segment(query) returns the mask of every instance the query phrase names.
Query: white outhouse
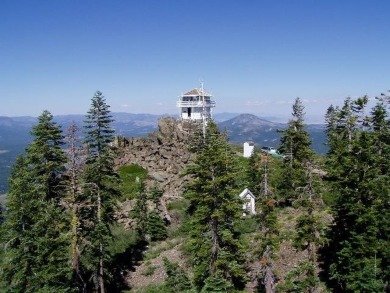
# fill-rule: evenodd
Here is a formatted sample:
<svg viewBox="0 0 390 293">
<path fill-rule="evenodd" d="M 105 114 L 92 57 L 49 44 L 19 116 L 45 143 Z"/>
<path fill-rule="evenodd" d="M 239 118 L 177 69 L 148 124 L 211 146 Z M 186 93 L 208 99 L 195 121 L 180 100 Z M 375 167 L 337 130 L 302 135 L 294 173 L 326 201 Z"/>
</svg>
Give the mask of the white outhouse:
<svg viewBox="0 0 390 293">
<path fill-rule="evenodd" d="M 215 101 L 212 100 L 212 95 L 208 93 L 203 89 L 203 84 L 200 89 L 196 88 L 180 96 L 176 104 L 180 111 L 180 118 L 184 120 L 195 120 L 202 121 L 212 118 L 212 108 L 215 107 Z"/>
<path fill-rule="evenodd" d="M 249 158 L 252 154 L 254 150 L 254 143 L 252 142 L 244 142 L 243 149 L 243 156 L 247 158 Z"/>
<path fill-rule="evenodd" d="M 248 188 L 245 188 L 239 195 L 239 196 L 243 201 L 243 216 L 246 216 L 247 214 L 254 215 L 256 214 L 255 207 L 255 197 Z"/>
</svg>

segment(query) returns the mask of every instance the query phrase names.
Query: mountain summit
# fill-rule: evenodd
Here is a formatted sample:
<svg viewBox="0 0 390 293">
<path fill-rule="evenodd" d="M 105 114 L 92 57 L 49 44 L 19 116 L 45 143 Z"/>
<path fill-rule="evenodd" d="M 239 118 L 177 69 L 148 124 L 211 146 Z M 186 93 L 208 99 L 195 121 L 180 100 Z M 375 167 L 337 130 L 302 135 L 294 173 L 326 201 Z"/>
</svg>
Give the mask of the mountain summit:
<svg viewBox="0 0 390 293">
<path fill-rule="evenodd" d="M 266 145 L 275 146 L 279 143 L 280 135 L 276 130 L 285 128 L 285 124 L 272 122 L 258 117 L 254 115 L 250 114 L 241 114 L 236 117 L 226 121 L 219 123 L 220 130 L 227 130 L 228 135 L 230 142 L 236 144 L 240 144 L 246 141 L 252 141 L 259 145 Z"/>
</svg>

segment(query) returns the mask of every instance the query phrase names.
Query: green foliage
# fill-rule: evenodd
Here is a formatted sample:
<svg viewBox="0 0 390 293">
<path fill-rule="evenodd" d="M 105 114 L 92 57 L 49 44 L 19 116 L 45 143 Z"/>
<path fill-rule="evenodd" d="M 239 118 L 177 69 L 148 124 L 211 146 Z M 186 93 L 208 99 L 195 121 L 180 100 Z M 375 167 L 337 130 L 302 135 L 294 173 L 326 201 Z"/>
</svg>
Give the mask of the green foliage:
<svg viewBox="0 0 390 293">
<path fill-rule="evenodd" d="M 191 283 L 188 277 L 185 272 L 177 263 L 173 263 L 169 261 L 165 256 L 163 259 L 165 269 L 167 274 L 167 278 L 165 282 L 165 286 L 166 288 L 171 290 L 171 292 L 184 292 L 190 290 L 192 287 Z"/>
<path fill-rule="evenodd" d="M 308 261 L 301 261 L 298 265 L 298 267 L 289 272 L 286 276 L 284 284 L 277 287 L 278 292 L 298 293 L 307 292 L 315 292 L 315 288 L 317 288 L 319 283 L 319 279 L 316 274 L 316 269 L 312 262 Z"/>
<path fill-rule="evenodd" d="M 138 232 L 140 237 L 144 240 L 147 232 L 148 217 L 147 196 L 144 185 L 141 181 L 140 185 L 139 190 L 136 195 L 135 201 L 135 205 L 132 211 L 132 217 L 135 219 L 137 232 Z"/>
<path fill-rule="evenodd" d="M 3 225 L 4 218 L 4 214 L 3 216 L 4 209 L 2 204 L 0 201 L 0 227 L 2 223 Z"/>
<path fill-rule="evenodd" d="M 333 206 L 334 224 L 329 234 L 330 241 L 325 258 L 327 262 L 326 270 L 330 273 L 333 288 L 339 291 L 341 287 L 346 292 L 377 292 L 382 291 L 386 283 L 389 283 L 390 268 L 389 237 L 389 205 L 390 183 L 389 172 L 390 168 L 389 159 L 390 154 L 389 125 L 388 115 L 384 104 L 386 99 L 381 98 L 373 109 L 370 117 L 364 117 L 364 109 L 368 99 L 364 97 L 355 101 L 350 98 L 346 99 L 343 108 L 334 110 L 334 121 L 329 133 L 330 149 L 327 162 L 329 177 L 336 200 Z"/>
<path fill-rule="evenodd" d="M 186 237 L 191 227 L 189 224 L 187 210 L 189 206 L 189 202 L 187 199 L 183 198 L 184 199 L 178 199 L 168 203 L 167 206 L 168 211 L 172 218 L 176 219 L 180 224 L 180 226 L 178 227 L 172 226 L 168 228 L 168 231 L 169 237 Z"/>
<path fill-rule="evenodd" d="M 153 186 L 149 189 L 149 198 L 154 204 L 156 209 L 157 209 L 160 203 L 160 200 L 163 195 L 163 190 L 161 190 L 156 182 L 155 182 Z"/>
<path fill-rule="evenodd" d="M 226 280 L 226 278 L 220 275 L 212 275 L 207 278 L 204 282 L 205 284 L 201 291 L 201 293 L 212 292 L 231 292 L 234 290 L 232 284 Z"/>
<path fill-rule="evenodd" d="M 188 207 L 189 203 L 187 199 L 183 198 L 184 199 L 177 199 L 168 203 L 167 206 L 168 211 L 172 212 L 177 211 L 186 211 Z"/>
<path fill-rule="evenodd" d="M 2 262 L 2 278 L 6 285 L 6 292 L 47 292 L 51 291 L 62 292 L 70 292 L 74 288 L 71 282 L 71 269 L 68 265 L 70 240 L 67 228 L 69 224 L 69 218 L 61 206 L 62 198 L 65 193 L 65 187 L 62 183 L 64 170 L 65 156 L 61 148 L 63 144 L 61 130 L 53 121 L 53 117 L 48 111 L 44 111 L 38 119 L 38 124 L 34 126 L 31 133 L 35 138 L 26 150 L 26 157 L 18 157 L 10 177 L 10 189 L 7 198 L 7 220 L 4 227 L 6 232 L 4 236 L 6 248 Z"/>
<path fill-rule="evenodd" d="M 87 286 L 88 290 L 102 290 L 107 282 L 107 278 L 110 274 L 106 267 L 110 260 L 110 256 L 107 251 L 111 237 L 110 225 L 113 221 L 113 214 L 115 207 L 115 200 L 121 195 L 117 188 L 120 184 L 119 176 L 114 169 L 114 150 L 111 146 L 114 130 L 110 127 L 113 121 L 107 104 L 101 92 L 97 91 L 91 101 L 91 107 L 86 116 L 85 125 L 87 133 L 84 142 L 87 148 L 86 166 L 83 175 L 83 194 L 85 198 L 90 203 L 80 208 L 80 219 L 82 235 L 84 242 L 82 249 L 81 261 L 84 275 L 84 280 L 89 280 Z"/>
<path fill-rule="evenodd" d="M 147 232 L 150 236 L 152 241 L 163 240 L 167 238 L 167 230 L 166 225 L 164 221 L 161 217 L 159 213 L 157 211 L 153 211 L 148 214 L 147 223 Z"/>
<path fill-rule="evenodd" d="M 121 254 L 125 252 L 130 248 L 137 245 L 138 241 L 139 241 L 137 233 L 136 233 L 132 230 L 126 230 L 123 226 L 123 225 L 117 223 L 113 223 L 110 227 L 112 235 L 112 239 L 110 240 L 109 245 L 107 248 L 108 253 L 113 256 Z"/>
<path fill-rule="evenodd" d="M 176 239 L 167 239 L 166 241 L 158 243 L 153 243 L 153 242 L 149 244 L 149 249 L 145 252 L 144 256 L 144 260 L 146 261 L 151 260 L 161 255 L 162 252 L 169 250 L 173 248 L 179 244 L 182 240 L 183 239 L 179 239 L 175 238 Z"/>
<path fill-rule="evenodd" d="M 133 199 L 138 191 L 140 186 L 139 182 L 141 182 L 145 180 L 147 176 L 147 170 L 136 164 L 129 165 L 124 165 L 119 167 L 118 171 L 120 178 L 122 182 L 121 189 L 122 196 L 119 200 Z"/>
<path fill-rule="evenodd" d="M 299 188 L 300 188 L 306 185 L 305 178 L 305 165 L 313 161 L 314 152 L 311 148 L 311 142 L 309 134 L 305 128 L 304 119 L 304 107 L 300 99 L 297 98 L 293 106 L 293 112 L 292 114 L 293 118 L 289 121 L 287 129 L 283 130 L 279 148 L 280 152 L 288 156 L 284 161 L 282 171 L 280 174 L 278 189 L 284 203 L 290 205 L 299 195 Z"/>
<path fill-rule="evenodd" d="M 237 222 L 237 224 L 235 228 L 236 230 L 243 234 L 246 234 L 255 232 L 258 228 L 259 224 L 258 225 L 258 220 L 254 217 L 246 217 L 241 220 L 242 221 Z"/>
<path fill-rule="evenodd" d="M 155 273 L 156 267 L 152 265 L 149 263 L 150 264 L 146 264 L 146 266 L 143 272 L 142 271 L 142 275 L 147 276 L 151 276 Z"/>
<path fill-rule="evenodd" d="M 207 278 L 210 282 L 216 278 L 222 278 L 233 287 L 242 287 L 245 281 L 244 260 L 239 234 L 235 229 L 236 224 L 240 221 L 241 211 L 241 203 L 238 197 L 239 192 L 237 178 L 237 163 L 224 135 L 220 133 L 214 121 L 209 121 L 204 136 L 199 132 L 192 146 L 197 155 L 194 161 L 188 168 L 186 172 L 194 178 L 187 185 L 185 189 L 185 196 L 190 202 L 188 210 L 190 227 L 188 246 L 191 252 L 193 263 L 195 285 L 200 289 L 204 286 Z"/>
<path fill-rule="evenodd" d="M 257 197 L 261 195 L 263 184 L 262 186 L 263 176 L 263 169 L 261 163 L 261 157 L 259 153 L 256 148 L 255 148 L 253 152 L 248 161 L 248 166 L 246 170 L 247 176 L 247 181 L 248 183 L 247 188 Z"/>
<path fill-rule="evenodd" d="M 259 235 L 260 244 L 256 251 L 261 264 L 259 278 L 259 283 L 263 285 L 265 290 L 269 290 L 274 287 L 275 279 L 275 274 L 273 268 L 276 256 L 276 252 L 279 246 L 280 239 L 279 230 L 279 225 L 276 212 L 276 201 L 273 197 L 269 196 L 260 198 L 260 207 L 261 213 L 255 217 L 260 224 Z"/>
</svg>

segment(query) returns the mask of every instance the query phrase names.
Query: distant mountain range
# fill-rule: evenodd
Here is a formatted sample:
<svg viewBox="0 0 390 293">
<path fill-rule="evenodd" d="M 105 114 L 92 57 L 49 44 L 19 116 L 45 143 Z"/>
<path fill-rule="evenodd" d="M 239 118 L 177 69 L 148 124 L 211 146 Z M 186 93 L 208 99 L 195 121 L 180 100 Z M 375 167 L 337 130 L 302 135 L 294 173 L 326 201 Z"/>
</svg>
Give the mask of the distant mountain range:
<svg viewBox="0 0 390 293">
<path fill-rule="evenodd" d="M 231 144 L 241 144 L 246 141 L 253 141 L 257 147 L 266 146 L 277 147 L 280 141 L 281 133 L 277 131 L 288 128 L 286 123 L 278 123 L 263 119 L 251 114 L 241 114 L 233 118 L 219 123 L 218 124 L 221 130 L 226 130 Z M 313 149 L 319 154 L 324 154 L 327 152 L 325 130 L 325 125 L 321 124 L 307 124 L 307 130 L 311 136 Z"/>
<path fill-rule="evenodd" d="M 261 118 L 250 114 L 228 113 L 221 113 L 213 115 L 214 119 L 218 124 L 221 130 L 226 130 L 231 144 L 241 144 L 246 141 L 252 141 L 258 146 L 277 146 L 280 139 L 280 134 L 277 130 L 286 128 L 288 124 L 272 122 L 267 119 Z M 23 153 L 25 148 L 31 141 L 30 131 L 37 122 L 37 118 L 28 116 L 22 117 L 0 117 L 0 194 L 6 192 L 7 188 L 7 180 L 11 168 L 18 154 Z M 145 136 L 157 128 L 157 123 L 159 118 L 172 115 L 137 114 L 123 113 L 111 113 L 113 117 L 114 121 L 112 125 L 118 135 L 129 137 L 140 137 Z M 318 153 L 322 154 L 326 153 L 324 128 L 325 130 L 325 125 L 315 124 L 310 124 L 306 127 L 312 138 L 314 150 Z M 60 115 L 53 118 L 62 127 L 64 134 L 73 120 L 81 129 L 85 118 L 85 115 Z"/>
</svg>

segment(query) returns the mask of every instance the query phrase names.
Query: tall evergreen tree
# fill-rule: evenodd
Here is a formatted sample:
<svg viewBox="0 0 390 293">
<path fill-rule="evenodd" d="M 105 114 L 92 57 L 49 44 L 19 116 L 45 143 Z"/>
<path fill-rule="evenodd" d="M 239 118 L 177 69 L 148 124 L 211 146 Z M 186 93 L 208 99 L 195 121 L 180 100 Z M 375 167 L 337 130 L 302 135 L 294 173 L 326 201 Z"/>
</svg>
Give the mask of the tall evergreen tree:
<svg viewBox="0 0 390 293">
<path fill-rule="evenodd" d="M 183 269 L 176 263 L 173 263 L 169 261 L 165 256 L 163 259 L 164 266 L 167 274 L 167 278 L 165 283 L 165 287 L 171 292 L 188 292 L 191 288 L 192 287 L 190 281 L 187 276 Z"/>
<path fill-rule="evenodd" d="M 14 165 L 9 178 L 9 191 L 7 197 L 7 220 L 4 226 L 4 236 L 5 248 L 4 258 L 0 260 L 2 269 L 2 278 L 6 286 L 3 290 L 8 290 L 8 292 L 28 292 L 32 286 L 30 283 L 32 282 L 31 269 L 34 265 L 33 244 L 33 236 L 31 232 L 34 221 L 35 223 L 34 215 L 31 211 L 31 207 L 36 208 L 30 195 L 32 194 L 30 179 L 24 157 L 19 156 Z"/>
<path fill-rule="evenodd" d="M 247 174 L 248 188 L 255 196 L 259 196 L 261 192 L 263 186 L 262 185 L 262 176 L 263 172 L 261 162 L 261 157 L 257 149 L 255 148 L 249 158 Z"/>
<path fill-rule="evenodd" d="M 82 149 L 80 146 L 80 140 L 78 136 L 79 129 L 74 122 L 69 127 L 65 138 L 67 145 L 67 170 L 65 174 L 67 190 L 66 204 L 71 218 L 70 224 L 71 244 L 71 257 L 72 281 L 81 293 L 84 289 L 85 291 L 86 282 L 83 278 L 81 271 L 80 258 L 80 248 L 82 244 L 82 236 L 80 231 L 82 230 L 82 216 L 80 212 L 81 208 L 86 206 L 88 204 L 82 193 L 83 187 L 81 180 L 85 163 L 83 157 Z"/>
<path fill-rule="evenodd" d="M 4 219 L 3 212 L 3 207 L 1 203 L 0 204 L 0 226 L 2 224 Z"/>
<path fill-rule="evenodd" d="M 322 198 L 321 194 L 322 190 L 320 180 L 317 175 L 313 173 L 313 166 L 308 164 L 306 170 L 307 184 L 301 189 L 301 193 L 299 197 L 293 204 L 300 209 L 301 213 L 298 217 L 295 226 L 296 234 L 293 240 L 294 247 L 298 250 L 307 252 L 307 258 L 301 261 L 296 268 L 289 272 L 286 284 L 289 289 L 287 292 L 295 292 L 296 289 L 300 292 L 317 292 L 320 285 L 320 280 L 318 275 L 317 260 L 317 253 L 318 247 L 324 243 L 325 226 L 323 216 L 320 211 L 322 207 Z"/>
<path fill-rule="evenodd" d="M 111 233 L 109 227 L 113 220 L 113 214 L 115 207 L 114 199 L 118 196 L 117 188 L 119 177 L 114 169 L 113 150 L 110 144 L 114 137 L 114 130 L 110 127 L 113 120 L 109 110 L 109 106 L 101 92 L 97 91 L 91 101 L 91 107 L 85 119 L 87 133 L 85 141 L 88 151 L 83 181 L 83 187 L 84 196 L 89 200 L 90 204 L 82 209 L 84 220 L 84 226 L 83 237 L 88 244 L 83 247 L 84 251 L 82 256 L 82 260 L 86 276 L 85 279 L 92 280 L 91 287 L 88 289 L 92 292 L 105 292 L 105 288 L 109 274 L 106 269 L 106 264 L 109 258 L 106 248 L 111 237 Z"/>
<path fill-rule="evenodd" d="M 191 225 L 189 247 L 192 253 L 194 268 L 194 277 L 196 286 L 200 289 L 206 290 L 226 290 L 230 292 L 233 287 L 238 288 L 242 287 L 245 281 L 244 261 L 240 241 L 239 234 L 235 229 L 236 223 L 240 220 L 241 204 L 238 195 L 238 191 L 236 161 L 232 151 L 224 135 L 220 133 L 217 126 L 213 121 L 209 121 L 204 136 L 198 132 L 197 145 L 192 146 L 197 156 L 186 172 L 194 178 L 186 185 L 185 196 L 190 202 L 188 210 Z"/>
<path fill-rule="evenodd" d="M 276 256 L 276 252 L 279 246 L 279 225 L 276 212 L 277 202 L 275 194 L 272 192 L 270 184 L 270 167 L 272 160 L 267 156 L 261 156 L 261 177 L 261 192 L 259 195 L 259 200 L 261 207 L 260 219 L 261 225 L 261 237 L 260 254 L 261 272 L 260 277 L 266 293 L 274 293 L 276 289 L 275 285 L 276 279 L 276 275 L 274 269 L 274 264 Z"/>
<path fill-rule="evenodd" d="M 383 101 L 378 103 L 372 110 L 370 120 L 366 119 L 362 113 L 367 102 L 364 98 L 354 101 L 348 98 L 345 102 L 343 107 L 337 114 L 337 142 L 333 145 L 338 147 L 330 153 L 328 161 L 328 170 L 336 199 L 333 209 L 334 219 L 330 236 L 329 254 L 327 258 L 330 263 L 330 273 L 335 290 L 342 290 L 346 292 L 380 292 L 389 282 L 389 245 L 388 228 L 390 183 L 388 170 L 389 164 L 388 158 L 389 154 L 388 126 L 389 122 Z"/>
<path fill-rule="evenodd" d="M 139 236 L 144 241 L 147 233 L 148 211 L 147 200 L 147 194 L 145 188 L 145 186 L 143 182 L 141 182 L 140 185 L 138 192 L 136 193 L 135 204 L 133 211 L 133 216 L 135 220 L 136 224 L 136 228 Z"/>
<path fill-rule="evenodd" d="M 270 183 L 271 172 L 270 171 L 270 166 L 276 162 L 272 157 L 260 154 L 255 150 L 249 159 L 249 163 L 247 175 L 248 179 L 248 187 L 256 197 L 257 205 L 260 212 L 257 216 L 259 223 L 259 238 L 261 241 L 257 252 L 259 256 L 260 262 L 258 281 L 258 285 L 257 286 L 261 292 L 274 293 L 276 289 L 275 285 L 276 281 L 274 268 L 275 254 L 279 243 L 278 234 L 279 229 L 276 213 L 276 206 L 277 202 Z"/>
<path fill-rule="evenodd" d="M 70 292 L 71 288 L 70 279 L 69 254 L 68 250 L 70 241 L 67 233 L 67 227 L 69 222 L 63 207 L 64 186 L 61 180 L 64 172 L 65 155 L 61 149 L 63 143 L 61 130 L 53 121 L 53 117 L 48 111 L 44 111 L 38 119 L 38 123 L 31 132 L 35 139 L 26 150 L 26 157 L 18 159 L 10 178 L 10 189 L 8 197 L 8 212 L 6 226 L 7 249 L 5 255 L 4 273 L 7 285 L 7 289 L 11 292 Z"/>
<path fill-rule="evenodd" d="M 305 128 L 304 119 L 304 107 L 300 99 L 297 97 L 293 106 L 292 119 L 289 121 L 287 129 L 283 130 L 279 148 L 280 151 L 287 156 L 284 162 L 281 175 L 279 187 L 279 192 L 282 196 L 281 200 L 287 204 L 290 204 L 298 197 L 299 193 L 298 189 L 305 186 L 305 163 L 312 161 L 314 153 L 311 147 L 311 142 L 309 134 Z"/>
<path fill-rule="evenodd" d="M 161 206 L 161 199 L 163 195 L 163 190 L 160 189 L 156 182 L 149 190 L 148 194 L 148 198 L 153 202 L 154 206 L 152 211 L 148 214 L 147 225 L 147 231 L 150 236 L 152 241 L 161 240 L 165 239 L 168 235 L 165 221 L 162 218 L 160 214 Z"/>
<path fill-rule="evenodd" d="M 161 197 L 163 196 L 163 190 L 161 190 L 157 184 L 156 182 L 149 190 L 149 199 L 153 202 L 154 206 L 154 207 L 157 211 L 159 209 Z"/>
<path fill-rule="evenodd" d="M 337 131 L 336 133 L 337 127 L 337 121 L 338 119 L 337 114 L 339 110 L 338 108 L 332 105 L 328 107 L 325 117 L 326 129 L 327 140 L 328 150 L 328 154 L 330 154 L 338 148 L 334 145 L 337 141 Z"/>
</svg>

